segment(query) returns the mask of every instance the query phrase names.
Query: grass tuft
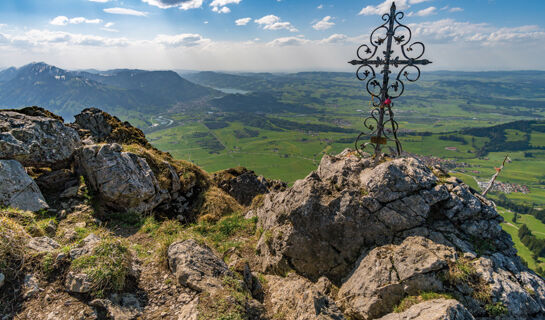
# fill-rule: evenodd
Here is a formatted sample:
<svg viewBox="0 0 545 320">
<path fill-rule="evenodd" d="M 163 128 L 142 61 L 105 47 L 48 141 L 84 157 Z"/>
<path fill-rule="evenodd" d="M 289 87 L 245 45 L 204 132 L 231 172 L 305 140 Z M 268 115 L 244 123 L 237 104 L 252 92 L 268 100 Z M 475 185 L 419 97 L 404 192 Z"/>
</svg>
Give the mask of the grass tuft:
<svg viewBox="0 0 545 320">
<path fill-rule="evenodd" d="M 94 248 L 90 254 L 79 257 L 71 263 L 70 270 L 75 272 L 87 274 L 91 280 L 92 284 L 92 290 L 91 295 L 96 296 L 100 296 L 109 291 L 121 291 L 125 286 L 130 267 L 131 259 L 131 255 L 125 243 L 118 239 L 106 238 L 101 240 L 99 244 Z"/>
<path fill-rule="evenodd" d="M 425 301 L 436 299 L 454 299 L 452 295 L 443 293 L 427 292 L 423 292 L 418 295 L 414 296 L 408 296 L 401 300 L 399 304 L 394 308 L 394 313 L 399 313 L 403 312 L 407 310 L 414 305 L 418 304 Z"/>
</svg>

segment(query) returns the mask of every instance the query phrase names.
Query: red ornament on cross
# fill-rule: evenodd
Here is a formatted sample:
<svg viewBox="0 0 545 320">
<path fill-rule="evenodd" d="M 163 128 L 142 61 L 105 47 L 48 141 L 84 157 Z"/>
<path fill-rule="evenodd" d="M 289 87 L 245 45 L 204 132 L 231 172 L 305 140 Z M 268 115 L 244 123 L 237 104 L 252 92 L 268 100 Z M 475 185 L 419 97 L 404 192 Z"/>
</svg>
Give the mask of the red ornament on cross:
<svg viewBox="0 0 545 320">
<path fill-rule="evenodd" d="M 390 98 L 388 98 L 384 101 L 384 105 L 388 106 L 392 103 L 391 102 Z"/>
</svg>

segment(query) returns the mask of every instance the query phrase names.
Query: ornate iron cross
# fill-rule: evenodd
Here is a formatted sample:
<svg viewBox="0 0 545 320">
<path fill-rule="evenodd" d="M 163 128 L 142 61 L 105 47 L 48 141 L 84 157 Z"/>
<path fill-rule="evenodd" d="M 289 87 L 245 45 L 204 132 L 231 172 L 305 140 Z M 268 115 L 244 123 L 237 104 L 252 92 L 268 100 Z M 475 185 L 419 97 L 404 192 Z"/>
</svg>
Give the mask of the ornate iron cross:
<svg viewBox="0 0 545 320">
<path fill-rule="evenodd" d="M 424 55 L 425 47 L 422 42 L 414 42 L 410 44 L 412 36 L 411 30 L 399 22 L 404 16 L 404 12 L 396 12 L 396 6 L 393 2 L 389 14 L 384 14 L 381 19 L 386 22 L 372 31 L 370 38 L 371 47 L 366 44 L 361 45 L 357 51 L 358 60 L 348 62 L 353 65 L 360 65 L 356 72 L 357 78 L 361 81 L 367 81 L 366 90 L 370 94 L 373 107 L 369 116 L 364 121 L 364 126 L 369 132 L 362 132 L 358 137 L 355 144 L 357 151 L 362 155 L 362 150 L 369 146 L 373 146 L 376 159 L 380 158 L 381 152 L 381 145 L 385 145 L 390 141 L 395 142 L 398 156 L 401 155 L 402 149 L 397 133 L 399 125 L 394 119 L 394 115 L 392 109 L 394 100 L 403 94 L 405 86 L 401 78 L 403 77 L 410 82 L 418 81 L 421 73 L 418 65 L 426 65 L 432 62 L 426 59 L 419 59 Z M 390 82 L 391 67 L 401 68 L 393 82 Z M 382 85 L 377 78 L 373 65 L 377 68 L 382 67 Z M 402 58 L 398 55 L 393 59 L 394 51 L 392 47 L 394 41 L 398 45 Z M 370 142 L 360 143 L 360 139 L 370 136 Z M 383 58 L 377 55 L 379 48 L 386 46 L 382 52 Z M 409 70 L 416 71 L 416 76 L 410 76 Z M 391 129 L 384 129 L 390 124 Z"/>
</svg>

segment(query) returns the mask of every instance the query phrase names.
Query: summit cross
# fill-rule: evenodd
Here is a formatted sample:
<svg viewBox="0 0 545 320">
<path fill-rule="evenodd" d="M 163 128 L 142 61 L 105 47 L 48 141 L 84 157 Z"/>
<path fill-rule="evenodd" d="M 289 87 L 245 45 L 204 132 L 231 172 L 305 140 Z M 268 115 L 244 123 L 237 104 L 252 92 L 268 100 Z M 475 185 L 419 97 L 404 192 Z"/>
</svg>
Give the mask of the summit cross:
<svg viewBox="0 0 545 320">
<path fill-rule="evenodd" d="M 421 76 L 419 65 L 426 65 L 432 62 L 426 59 L 421 59 L 425 51 L 425 45 L 421 42 L 411 42 L 412 34 L 410 29 L 398 21 L 404 18 L 404 12 L 396 12 L 395 2 L 393 2 L 389 13 L 384 14 L 381 19 L 386 22 L 372 31 L 370 38 L 370 46 L 366 44 L 361 45 L 357 51 L 358 60 L 348 62 L 353 65 L 360 65 L 356 72 L 357 78 L 361 81 L 367 81 L 366 90 L 371 96 L 371 102 L 373 106 L 370 116 L 364 120 L 364 127 L 370 131 L 369 133 L 361 132 L 355 143 L 356 149 L 360 154 L 368 146 L 373 146 L 376 159 L 381 157 L 381 145 L 386 145 L 390 140 L 396 143 L 397 156 L 401 155 L 402 149 L 401 144 L 397 136 L 399 125 L 394 119 L 394 115 L 392 110 L 393 104 L 392 100 L 397 98 L 403 94 L 405 87 L 401 77 L 410 82 L 417 81 Z M 390 76 L 392 67 L 401 69 L 390 84 Z M 382 85 L 377 77 L 373 65 L 377 68 L 382 67 Z M 401 55 L 393 58 L 394 52 L 392 46 L 394 41 L 399 46 L 398 50 Z M 370 142 L 360 143 L 360 139 L 370 135 Z M 418 72 L 415 77 L 409 77 L 409 70 Z M 385 43 L 385 47 L 382 52 L 383 58 L 378 53 Z M 416 49 L 422 50 L 419 54 L 413 55 Z M 391 129 L 385 129 L 389 122 Z"/>
</svg>

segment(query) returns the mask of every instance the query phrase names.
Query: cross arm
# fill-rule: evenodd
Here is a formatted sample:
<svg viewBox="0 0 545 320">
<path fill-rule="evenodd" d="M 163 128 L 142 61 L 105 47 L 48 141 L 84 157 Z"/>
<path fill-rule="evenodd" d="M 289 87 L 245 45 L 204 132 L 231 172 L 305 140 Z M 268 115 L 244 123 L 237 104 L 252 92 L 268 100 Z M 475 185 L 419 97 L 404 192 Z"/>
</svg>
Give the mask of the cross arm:
<svg viewBox="0 0 545 320">
<path fill-rule="evenodd" d="M 397 57 L 396 59 L 392 60 L 388 63 L 387 64 L 385 60 L 380 59 L 370 60 L 353 60 L 348 62 L 349 64 L 356 65 L 374 65 L 378 66 L 380 65 L 389 64 L 393 65 L 397 67 L 399 65 L 426 65 L 432 63 L 432 62 L 426 59 L 422 59 L 418 60 L 414 59 L 403 60 L 399 60 Z"/>
</svg>

